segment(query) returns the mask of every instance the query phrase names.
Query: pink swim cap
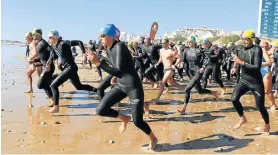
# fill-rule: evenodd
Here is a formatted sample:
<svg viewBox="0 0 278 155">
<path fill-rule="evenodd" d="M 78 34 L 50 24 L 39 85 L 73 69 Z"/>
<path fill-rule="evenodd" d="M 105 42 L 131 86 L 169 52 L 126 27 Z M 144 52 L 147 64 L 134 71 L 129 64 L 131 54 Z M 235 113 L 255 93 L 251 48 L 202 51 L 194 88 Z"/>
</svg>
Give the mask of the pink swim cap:
<svg viewBox="0 0 278 155">
<path fill-rule="evenodd" d="M 119 39 L 120 37 L 120 31 L 117 27 L 116 30 L 116 34 L 115 38 Z"/>
</svg>

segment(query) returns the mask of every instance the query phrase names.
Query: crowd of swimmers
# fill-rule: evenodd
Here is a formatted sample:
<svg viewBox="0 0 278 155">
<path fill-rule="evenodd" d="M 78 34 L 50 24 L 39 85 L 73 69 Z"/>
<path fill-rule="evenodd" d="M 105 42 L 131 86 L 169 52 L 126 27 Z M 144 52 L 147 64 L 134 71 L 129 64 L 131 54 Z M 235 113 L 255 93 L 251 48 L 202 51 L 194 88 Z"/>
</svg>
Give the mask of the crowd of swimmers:
<svg viewBox="0 0 278 155">
<path fill-rule="evenodd" d="M 247 122 L 240 99 L 246 92 L 252 92 L 255 98 L 255 103 L 265 123 L 264 134 L 268 136 L 270 129 L 269 115 L 265 105 L 265 93 L 271 102 L 270 109 L 274 112 L 278 107 L 275 102 L 275 98 L 278 94 L 278 41 L 274 41 L 271 46 L 268 42 L 262 42 L 256 37 L 254 32 L 250 30 L 245 31 L 241 36 L 244 45 L 237 46 L 232 42 L 226 45 L 216 45 L 206 38 L 200 45 L 194 36 L 190 37 L 185 45 L 181 41 L 175 42 L 167 38 L 165 38 L 154 44 L 150 37 L 142 37 L 129 43 L 120 41 L 120 30 L 112 24 L 107 24 L 100 31 L 99 42 L 90 40 L 86 47 L 81 40 L 63 40 L 58 31 L 54 30 L 49 32 L 47 41 L 42 38 L 42 30 L 37 28 L 31 32 L 27 33 L 25 37 L 28 44 L 26 52 L 30 66 L 26 74 L 28 80 L 29 90 L 24 93 L 33 93 L 32 80 L 32 75 L 35 71 L 39 77 L 37 84 L 38 88 L 44 90 L 50 101 L 50 103 L 46 106 L 50 107 L 49 113 L 59 113 L 59 88 L 65 81 L 69 80 L 77 90 L 85 90 L 98 96 L 100 103 L 96 109 L 97 115 L 107 117 L 117 118 L 122 121 L 119 131 L 122 134 L 126 129 L 127 124 L 131 121 L 131 117 L 120 113 L 111 107 L 125 98 L 128 97 L 132 107 L 132 119 L 135 125 L 149 137 L 150 141 L 148 148 L 154 150 L 158 142 L 158 140 L 149 126 L 143 119 L 143 114 L 148 115 L 150 106 L 144 102 L 144 94 L 143 83 L 149 83 L 153 89 L 159 89 L 159 92 L 153 102 L 157 103 L 161 100 L 160 97 L 173 89 L 173 88 L 184 91 L 184 106 L 176 112 L 181 114 L 185 114 L 190 98 L 192 88 L 195 88 L 199 94 L 211 94 L 217 101 L 220 96 L 226 94 L 226 88 L 223 82 L 223 78 L 229 82 L 235 79 L 236 83 L 232 93 L 231 101 L 240 118 L 233 128 L 237 129 Z M 97 88 L 80 82 L 78 71 L 78 67 L 74 59 L 78 54 L 75 46 L 79 46 L 82 53 L 82 66 L 86 68 L 88 63 L 91 70 L 94 64 L 101 80 Z M 214 91 L 207 89 L 207 85 L 212 79 L 216 81 L 221 88 L 221 92 Z M 178 83 L 184 81 L 184 76 L 188 76 L 189 81 L 183 86 Z M 102 78 L 102 70 L 108 73 L 107 77 Z M 55 69 L 60 69 L 60 74 L 54 74 Z M 106 94 L 105 91 L 108 87 L 112 88 Z"/>
</svg>

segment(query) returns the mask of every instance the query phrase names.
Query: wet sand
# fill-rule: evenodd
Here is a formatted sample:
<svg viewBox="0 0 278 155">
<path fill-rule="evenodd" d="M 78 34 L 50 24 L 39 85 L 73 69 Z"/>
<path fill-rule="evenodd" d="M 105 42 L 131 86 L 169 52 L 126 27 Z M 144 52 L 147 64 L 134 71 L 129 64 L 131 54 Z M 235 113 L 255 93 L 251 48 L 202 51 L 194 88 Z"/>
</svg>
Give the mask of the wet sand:
<svg viewBox="0 0 278 155">
<path fill-rule="evenodd" d="M 2 100 L 1 107 L 4 111 L 1 112 L 2 128 L 2 153 L 22 153 L 52 154 L 56 153 L 71 154 L 75 153 L 84 154 L 91 153 L 89 154 L 114 153 L 118 154 L 145 153 L 173 154 L 188 153 L 215 153 L 219 151 L 223 153 L 251 153 L 253 154 L 278 153 L 278 112 L 274 113 L 270 112 L 268 107 L 271 124 L 271 135 L 267 137 L 259 135 L 263 129 L 264 123 L 257 109 L 255 108 L 254 97 L 250 94 L 245 95 L 241 100 L 243 104 L 248 121 L 249 122 L 240 129 L 234 130 L 232 125 L 236 124 L 239 118 L 230 100 L 233 85 L 229 85 L 227 92 L 217 103 L 211 95 L 197 95 L 194 89 L 192 95 L 187 111 L 187 115 L 176 114 L 176 110 L 182 107 L 184 95 L 183 91 L 172 90 L 169 94 L 161 96 L 162 102 L 151 105 L 150 117 L 147 121 L 155 134 L 158 138 L 159 144 L 155 151 L 145 151 L 143 147 L 149 143 L 148 139 L 142 131 L 136 129 L 132 121 L 128 126 L 124 134 L 119 134 L 118 131 L 120 124 L 116 119 L 94 116 L 95 110 L 99 103 L 95 95 L 91 95 L 84 91 L 77 91 L 68 80 L 63 87 L 60 87 L 60 104 L 61 106 L 59 115 L 52 116 L 46 112 L 47 108 L 48 100 L 43 90 L 38 90 L 36 86 L 37 76 L 33 74 L 34 92 L 33 96 L 22 93 L 27 89 L 26 77 L 25 74 L 28 65 L 24 60 L 24 54 L 25 48 L 21 48 L 20 53 L 10 56 L 8 60 L 3 61 L 3 54 L 2 59 L 1 81 L 2 85 Z M 95 67 L 91 70 L 79 68 L 79 75 L 82 83 L 86 83 L 95 86 L 99 83 Z M 129 114 L 131 106 L 126 98 L 120 105 L 114 107 L 122 113 Z M 144 85 L 145 91 L 145 101 L 147 102 L 154 98 L 158 92 L 150 89 L 149 85 Z M 214 84 L 208 87 L 213 90 L 220 90 L 218 85 Z M 266 106 L 270 107 L 270 102 L 266 96 Z M 80 54 L 77 61 L 80 67 Z M 110 144 L 109 140 L 113 140 L 114 144 Z M 34 106 L 30 108 L 30 103 Z"/>
</svg>

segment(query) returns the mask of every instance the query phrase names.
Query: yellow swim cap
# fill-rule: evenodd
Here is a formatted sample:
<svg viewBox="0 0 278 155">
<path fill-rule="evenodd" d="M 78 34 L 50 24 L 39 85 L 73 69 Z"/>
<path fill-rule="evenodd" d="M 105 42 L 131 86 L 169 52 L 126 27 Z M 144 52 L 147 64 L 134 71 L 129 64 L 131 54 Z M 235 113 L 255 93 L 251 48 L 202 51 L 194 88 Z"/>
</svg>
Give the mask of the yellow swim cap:
<svg viewBox="0 0 278 155">
<path fill-rule="evenodd" d="M 276 48 L 278 48 L 278 40 L 275 40 L 273 43 L 273 47 Z"/>
<path fill-rule="evenodd" d="M 247 30 L 243 32 L 245 33 L 242 34 L 242 39 L 247 38 L 252 39 L 250 40 L 255 41 L 255 33 L 251 30 Z"/>
</svg>

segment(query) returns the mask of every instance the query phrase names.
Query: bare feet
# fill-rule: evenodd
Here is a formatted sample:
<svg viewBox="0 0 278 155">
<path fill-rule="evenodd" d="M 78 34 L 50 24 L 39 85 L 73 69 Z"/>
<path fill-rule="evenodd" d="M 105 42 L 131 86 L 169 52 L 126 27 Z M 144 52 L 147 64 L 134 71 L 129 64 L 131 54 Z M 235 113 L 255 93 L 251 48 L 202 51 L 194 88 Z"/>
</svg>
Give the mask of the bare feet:
<svg viewBox="0 0 278 155">
<path fill-rule="evenodd" d="M 270 133 L 270 124 L 265 124 L 265 126 L 264 131 L 262 135 L 265 136 L 269 136 L 270 135 L 269 131 Z"/>
<path fill-rule="evenodd" d="M 247 120 L 245 116 L 242 116 L 239 121 L 234 127 L 234 129 L 239 129 L 242 125 L 247 123 Z"/>
<path fill-rule="evenodd" d="M 275 90 L 274 97 L 277 98 L 278 94 L 277 90 L 276 92 Z"/>
<path fill-rule="evenodd" d="M 149 114 L 149 110 L 150 104 L 149 103 L 145 103 L 144 106 L 144 110 L 145 116 L 148 116 Z"/>
<path fill-rule="evenodd" d="M 59 112 L 59 108 L 58 105 L 54 105 L 53 108 L 52 107 L 49 111 L 48 109 L 47 112 L 52 113 L 58 113 Z"/>
<path fill-rule="evenodd" d="M 50 100 L 50 103 L 46 106 L 49 107 L 53 107 L 54 106 L 54 102 Z"/>
<path fill-rule="evenodd" d="M 158 140 L 155 136 L 150 142 L 148 147 L 147 150 L 154 150 L 156 148 L 158 141 Z"/>
<path fill-rule="evenodd" d="M 126 129 L 126 125 L 127 127 L 128 122 L 130 122 L 131 118 L 130 116 L 125 116 L 125 118 L 122 123 L 119 129 L 119 133 L 122 134 Z"/>
<path fill-rule="evenodd" d="M 218 92 L 216 91 L 212 91 L 211 93 L 216 99 L 216 101 L 220 101 L 219 100 Z"/>
<path fill-rule="evenodd" d="M 161 98 L 156 98 L 151 101 L 153 102 L 158 103 L 160 99 Z"/>
<path fill-rule="evenodd" d="M 25 92 L 23 93 L 33 93 L 33 90 L 29 90 Z"/>
<path fill-rule="evenodd" d="M 166 94 L 170 91 L 170 87 L 166 88 L 164 92 L 162 93 L 164 94 Z"/>
<path fill-rule="evenodd" d="M 224 95 L 226 92 L 226 88 L 222 88 L 222 92 L 221 95 Z"/>
<path fill-rule="evenodd" d="M 157 82 L 153 84 L 153 89 L 157 89 L 159 84 Z"/>
<path fill-rule="evenodd" d="M 185 113 L 186 109 L 184 108 L 180 109 L 182 110 L 177 110 L 180 114 L 181 115 L 185 115 Z"/>
<path fill-rule="evenodd" d="M 272 111 L 276 111 L 276 107 L 278 107 L 276 105 L 272 105 L 270 109 Z"/>
</svg>

